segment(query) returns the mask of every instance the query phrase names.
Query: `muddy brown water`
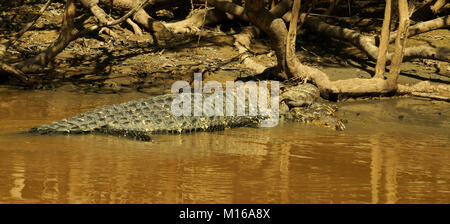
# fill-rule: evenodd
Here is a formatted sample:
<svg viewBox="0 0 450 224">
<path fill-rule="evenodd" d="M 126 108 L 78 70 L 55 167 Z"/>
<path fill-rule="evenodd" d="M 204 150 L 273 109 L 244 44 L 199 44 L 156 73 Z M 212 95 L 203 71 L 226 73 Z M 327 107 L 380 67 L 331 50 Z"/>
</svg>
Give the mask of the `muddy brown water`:
<svg viewBox="0 0 450 224">
<path fill-rule="evenodd" d="M 119 137 L 98 135 L 64 136 L 34 136 L 19 133 L 33 127 L 105 105 L 145 97 L 144 93 L 108 94 L 82 94 L 66 91 L 29 91 L 1 90 L 0 98 L 0 203 L 450 203 L 450 104 L 414 98 L 406 98 L 342 103 L 339 115 L 348 120 L 347 130 L 342 132 L 293 123 L 285 123 L 273 128 L 240 128 L 211 133 L 200 133 L 181 135 L 156 135 L 153 142 L 141 142 Z"/>
</svg>

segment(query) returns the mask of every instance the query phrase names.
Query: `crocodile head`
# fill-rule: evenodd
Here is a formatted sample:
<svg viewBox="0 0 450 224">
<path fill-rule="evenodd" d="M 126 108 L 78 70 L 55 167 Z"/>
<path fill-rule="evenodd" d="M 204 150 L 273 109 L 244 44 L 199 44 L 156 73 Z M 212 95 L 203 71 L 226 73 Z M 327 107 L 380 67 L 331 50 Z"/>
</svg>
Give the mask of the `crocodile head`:
<svg viewBox="0 0 450 224">
<path fill-rule="evenodd" d="M 281 99 L 280 112 L 285 118 L 306 123 L 311 123 L 320 126 L 330 127 L 335 130 L 344 130 L 345 126 L 341 119 L 337 118 L 334 113 L 338 110 L 336 106 L 317 102 L 321 100 L 319 90 L 316 86 L 307 83 L 289 88 L 285 91 L 281 93 Z"/>
</svg>

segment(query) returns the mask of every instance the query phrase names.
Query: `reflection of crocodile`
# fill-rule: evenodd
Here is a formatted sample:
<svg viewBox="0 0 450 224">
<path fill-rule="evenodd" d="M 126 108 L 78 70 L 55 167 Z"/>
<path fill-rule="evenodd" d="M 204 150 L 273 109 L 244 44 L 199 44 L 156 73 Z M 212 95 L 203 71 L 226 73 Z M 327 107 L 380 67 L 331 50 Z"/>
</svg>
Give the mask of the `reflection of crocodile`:
<svg viewBox="0 0 450 224">
<path fill-rule="evenodd" d="M 172 101 L 181 94 L 166 94 L 114 105 L 107 106 L 102 108 L 86 112 L 82 114 L 38 127 L 30 130 L 33 133 L 48 134 L 57 133 L 74 134 L 98 132 L 103 133 L 130 137 L 141 140 L 150 141 L 150 134 L 167 133 L 181 133 L 201 131 L 212 131 L 235 127 L 258 127 L 264 118 L 260 116 L 213 116 L 209 117 L 205 116 L 174 116 L 171 111 Z M 318 89 L 309 83 L 288 88 L 281 93 L 280 100 L 279 115 L 288 120 L 296 120 L 308 123 L 317 123 L 338 130 L 342 130 L 345 128 L 341 120 L 334 117 L 335 108 L 326 104 L 318 103 L 319 95 Z M 191 92 L 182 96 L 192 96 Z M 193 109 L 196 105 L 192 103 Z M 210 96 L 205 94 L 203 97 Z M 247 104 L 245 109 L 248 110 Z"/>
</svg>

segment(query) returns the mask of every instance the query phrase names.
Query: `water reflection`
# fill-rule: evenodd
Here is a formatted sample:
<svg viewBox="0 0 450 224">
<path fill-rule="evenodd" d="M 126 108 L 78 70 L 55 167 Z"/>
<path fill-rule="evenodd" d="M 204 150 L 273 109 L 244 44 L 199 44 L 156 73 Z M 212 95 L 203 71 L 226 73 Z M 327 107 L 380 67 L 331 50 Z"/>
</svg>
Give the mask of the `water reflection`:
<svg viewBox="0 0 450 224">
<path fill-rule="evenodd" d="M 24 189 L 25 185 L 25 177 L 24 179 L 25 170 L 23 158 L 17 158 L 21 156 L 15 156 L 14 161 L 18 161 L 13 165 L 11 175 L 13 183 L 11 188 L 9 192 L 12 199 L 15 200 L 22 200 L 22 190 Z"/>
<path fill-rule="evenodd" d="M 384 188 L 386 198 L 384 203 L 392 204 L 398 202 L 397 193 L 397 159 L 396 150 L 399 146 L 388 148 L 383 149 L 379 138 L 383 136 L 374 136 L 370 141 L 373 145 L 371 152 L 371 162 L 370 166 L 371 172 L 371 189 L 372 199 L 371 203 L 381 203 L 380 198 L 383 194 L 382 195 L 379 188 Z"/>
<path fill-rule="evenodd" d="M 243 128 L 211 133 L 199 133 L 188 135 L 157 135 L 153 143 L 133 141 L 128 139 L 97 135 L 71 136 L 33 136 L 14 134 L 32 126 L 90 109 L 88 105 L 108 104 L 137 96 L 129 95 L 114 98 L 100 97 L 103 102 L 96 101 L 99 97 L 95 95 L 80 98 L 75 94 L 59 94 L 50 101 L 38 94 L 31 94 L 18 97 L 7 96 L 0 109 L 6 116 L 0 117 L 0 203 L 421 203 L 450 203 L 450 170 L 448 145 L 450 123 L 448 106 L 432 105 L 422 101 L 372 103 L 368 105 L 351 104 L 342 106 L 340 113 L 350 121 L 346 132 L 339 132 L 290 123 L 274 128 L 261 129 Z M 430 123 L 423 123 L 423 113 L 433 113 L 428 118 Z M 404 105 L 414 105 L 412 112 Z M 403 114 L 404 120 L 398 120 L 399 114 Z M 427 111 L 421 109 L 420 105 L 426 105 Z M 68 102 L 73 102 L 77 106 L 71 106 Z M 437 109 L 441 114 L 433 112 Z"/>
</svg>

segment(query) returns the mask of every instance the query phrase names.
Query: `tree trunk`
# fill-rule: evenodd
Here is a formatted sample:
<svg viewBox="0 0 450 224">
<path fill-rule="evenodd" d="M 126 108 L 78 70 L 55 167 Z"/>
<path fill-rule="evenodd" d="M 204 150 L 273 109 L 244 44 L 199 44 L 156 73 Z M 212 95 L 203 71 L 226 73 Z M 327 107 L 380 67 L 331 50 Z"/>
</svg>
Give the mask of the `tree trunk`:
<svg viewBox="0 0 450 224">
<path fill-rule="evenodd" d="M 294 57 L 296 57 L 295 50 L 297 25 L 299 16 L 299 12 L 301 7 L 301 0 L 297 0 L 299 1 L 294 1 L 293 7 L 292 9 L 291 20 L 287 37 L 286 42 L 287 49 L 286 50 L 286 60 L 289 71 L 295 71 L 296 61 Z M 292 74 L 292 72 L 289 73 Z"/>
<path fill-rule="evenodd" d="M 272 47 L 276 53 L 277 61 L 277 75 L 284 79 L 291 77 L 290 75 L 286 73 L 287 69 L 286 58 L 286 43 L 287 31 L 286 26 L 284 22 L 281 18 L 277 18 L 264 7 L 264 0 L 247 0 L 245 6 L 245 10 L 250 21 L 267 34 L 270 38 Z"/>
<path fill-rule="evenodd" d="M 74 27 L 74 23 L 76 10 L 76 0 L 67 0 L 60 34 L 58 38 L 47 50 L 28 60 L 24 62 L 17 64 L 15 67 L 19 69 L 25 73 L 32 73 L 40 70 L 44 67 L 48 65 L 48 63 L 66 47 L 70 42 L 76 38 L 77 31 Z"/>
<path fill-rule="evenodd" d="M 397 82 L 398 76 L 400 72 L 400 66 L 402 62 L 404 49 L 406 42 L 409 23 L 409 19 L 408 4 L 406 0 L 398 0 L 399 18 L 399 25 L 397 38 L 395 43 L 395 47 L 394 54 L 390 68 L 388 80 L 389 86 L 392 88 L 397 88 Z"/>
<path fill-rule="evenodd" d="M 391 10 L 391 0 L 386 0 L 385 12 L 382 27 L 380 43 L 378 51 L 377 64 L 376 62 L 375 73 L 374 78 L 384 78 L 385 69 L 386 65 L 386 58 L 387 50 L 389 43 L 390 28 Z"/>
<path fill-rule="evenodd" d="M 393 89 L 389 86 L 387 81 L 382 79 L 361 79 L 357 78 L 344 80 L 331 81 L 327 75 L 318 69 L 303 65 L 295 55 L 290 55 L 288 65 L 291 74 L 296 77 L 308 80 L 310 80 L 317 85 L 321 93 L 321 96 L 327 99 L 334 99 L 340 95 L 353 96 L 369 95 L 374 94 L 379 95 L 383 95 L 391 93 Z M 296 21 L 298 20 L 300 0 L 295 0 L 292 15 L 293 15 L 289 31 L 290 38 L 290 43 L 295 42 L 296 30 Z M 289 53 L 294 54 L 295 52 L 295 45 L 290 44 L 290 48 Z"/>
</svg>

